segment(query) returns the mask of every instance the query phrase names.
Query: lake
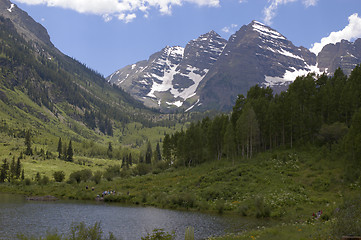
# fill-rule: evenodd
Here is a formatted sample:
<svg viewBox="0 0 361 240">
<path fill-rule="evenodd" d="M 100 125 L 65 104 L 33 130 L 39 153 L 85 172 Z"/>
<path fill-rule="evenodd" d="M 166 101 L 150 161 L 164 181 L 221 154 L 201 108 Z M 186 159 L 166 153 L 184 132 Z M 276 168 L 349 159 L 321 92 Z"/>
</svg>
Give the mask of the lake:
<svg viewBox="0 0 361 240">
<path fill-rule="evenodd" d="M 38 202 L 32 201 L 27 201 L 23 196 L 0 193 L 0 239 L 15 239 L 18 233 L 37 237 L 46 235 L 47 231 L 56 229 L 58 233 L 65 234 L 69 233 L 72 223 L 84 222 L 88 226 L 93 226 L 96 222 L 100 222 L 105 237 L 110 232 L 112 232 L 117 239 L 130 240 L 140 239 L 148 233 L 151 233 L 155 228 L 162 229 L 168 232 L 174 231 L 176 235 L 176 239 L 184 239 L 184 235 L 186 227 L 191 226 L 195 228 L 195 239 L 204 239 L 210 236 L 218 236 L 230 232 L 240 231 L 243 229 L 264 224 L 253 219 L 249 219 L 236 216 L 221 215 L 182 211 L 168 210 L 149 207 L 138 207 L 115 204 L 75 201 Z"/>
</svg>

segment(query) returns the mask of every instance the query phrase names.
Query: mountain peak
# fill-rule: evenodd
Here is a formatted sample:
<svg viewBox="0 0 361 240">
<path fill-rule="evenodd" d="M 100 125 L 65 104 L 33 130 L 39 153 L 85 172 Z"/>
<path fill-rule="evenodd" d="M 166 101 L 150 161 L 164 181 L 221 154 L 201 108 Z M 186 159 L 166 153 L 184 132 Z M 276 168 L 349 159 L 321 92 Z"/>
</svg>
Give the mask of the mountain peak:
<svg viewBox="0 0 361 240">
<path fill-rule="evenodd" d="M 0 0 L 0 16 L 5 18 L 9 18 L 14 24 L 17 30 L 20 35 L 24 36 L 27 41 L 34 41 L 48 46 L 53 47 L 53 45 L 50 40 L 50 36 L 49 36 L 47 31 L 42 25 L 38 23 L 25 12 L 19 8 L 9 0 Z"/>
<path fill-rule="evenodd" d="M 252 27 L 252 30 L 258 32 L 262 38 L 263 37 L 285 40 L 287 39 L 281 34 L 277 31 L 266 25 L 260 22 L 253 20 L 248 26 Z"/>
</svg>

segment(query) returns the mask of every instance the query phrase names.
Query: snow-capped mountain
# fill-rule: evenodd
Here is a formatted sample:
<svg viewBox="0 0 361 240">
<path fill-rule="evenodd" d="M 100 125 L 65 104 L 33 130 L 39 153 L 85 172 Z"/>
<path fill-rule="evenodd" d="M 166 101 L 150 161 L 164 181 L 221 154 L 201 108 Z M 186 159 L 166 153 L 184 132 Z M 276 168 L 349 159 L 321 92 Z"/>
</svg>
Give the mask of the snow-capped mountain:
<svg viewBox="0 0 361 240">
<path fill-rule="evenodd" d="M 238 94 L 246 94 L 249 88 L 257 84 L 265 87 L 268 86 L 276 90 L 284 89 L 298 76 L 313 72 L 319 74 L 323 72 L 332 73 L 338 67 L 342 67 L 347 74 L 357 64 L 361 62 L 361 39 L 352 43 L 343 41 L 334 45 L 327 45 L 317 56 L 304 47 L 297 47 L 284 36 L 275 30 L 257 21 L 252 21 L 251 23 L 242 27 L 226 41 L 213 31 L 203 35 L 196 39 L 189 42 L 185 48 L 179 47 L 166 47 L 161 51 L 152 55 L 147 61 L 142 61 L 119 70 L 107 78 L 109 82 L 120 86 L 126 91 L 149 106 L 159 108 L 164 111 L 180 108 L 186 111 L 191 109 L 206 110 L 210 109 L 227 110 L 233 106 Z"/>
<path fill-rule="evenodd" d="M 310 71 L 316 70 L 316 55 L 312 53 L 307 49 L 302 47 L 297 47 L 284 36 L 275 30 L 257 21 L 254 21 L 249 24 L 244 26 L 234 34 L 230 38 L 225 49 L 217 62 L 204 79 L 200 90 L 200 101 L 202 109 L 208 109 L 212 106 L 222 110 L 230 109 L 239 93 L 246 94 L 249 88 L 257 84 L 278 88 L 294 80 L 300 74 L 304 74 Z"/>
<path fill-rule="evenodd" d="M 117 84 L 136 98 L 144 102 L 147 106 L 165 109 L 182 107 L 186 109 L 190 107 L 198 101 L 197 90 L 200 83 L 212 66 L 216 63 L 224 48 L 227 41 L 213 31 L 200 36 L 200 37 L 189 42 L 185 48 L 179 47 L 166 47 L 159 52 L 155 53 L 146 61 L 142 61 L 132 65 L 127 66 L 111 75 L 107 79 L 110 83 Z"/>
</svg>

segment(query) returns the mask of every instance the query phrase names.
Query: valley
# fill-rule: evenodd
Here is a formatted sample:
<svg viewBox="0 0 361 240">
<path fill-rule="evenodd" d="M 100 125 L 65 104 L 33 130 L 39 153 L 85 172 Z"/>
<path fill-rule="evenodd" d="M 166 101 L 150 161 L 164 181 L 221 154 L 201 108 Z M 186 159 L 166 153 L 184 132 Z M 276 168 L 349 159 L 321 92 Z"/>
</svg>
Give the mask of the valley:
<svg viewBox="0 0 361 240">
<path fill-rule="evenodd" d="M 361 57 L 360 39 L 326 45 L 317 55 L 304 47 L 297 47 L 283 35 L 265 24 L 255 21 L 243 26 L 226 41 L 213 30 L 191 41 L 184 47 L 166 47 L 145 60 L 125 67 L 106 78 L 96 71 L 59 51 L 52 43 L 46 29 L 9 0 L 0 0 L 0 193 L 12 194 L 34 198 L 51 196 L 62 201 L 73 200 L 99 203 L 103 207 L 114 203 L 131 206 L 203 213 L 228 218 L 233 217 L 243 225 L 213 237 L 204 230 L 201 237 L 197 235 L 197 225 L 176 232 L 187 232 L 185 239 L 339 239 L 344 235 L 360 235 L 361 173 Z M 157 235 L 157 225 L 154 233 L 137 232 L 134 236 L 144 239 L 181 239 L 184 235 L 170 236 L 173 229 L 159 230 Z M 66 239 L 65 232 L 17 237 L 19 239 Z M 101 231 L 95 218 L 85 226 L 79 221 L 75 222 L 85 234 L 94 230 Z M 255 222 L 247 226 L 246 221 Z"/>
</svg>

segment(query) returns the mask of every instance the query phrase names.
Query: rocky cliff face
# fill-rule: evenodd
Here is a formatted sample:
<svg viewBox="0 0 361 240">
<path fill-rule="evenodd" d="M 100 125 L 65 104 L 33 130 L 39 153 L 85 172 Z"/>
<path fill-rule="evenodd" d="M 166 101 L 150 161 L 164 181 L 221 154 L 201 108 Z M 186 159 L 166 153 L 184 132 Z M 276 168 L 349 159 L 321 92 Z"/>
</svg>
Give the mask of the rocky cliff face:
<svg viewBox="0 0 361 240">
<path fill-rule="evenodd" d="M 344 40 L 335 44 L 329 44 L 324 47 L 317 57 L 318 66 L 320 70 L 332 74 L 337 68 L 341 67 L 345 74 L 349 75 L 353 69 L 356 65 L 361 63 L 361 39 L 357 39 L 354 43 Z"/>
<path fill-rule="evenodd" d="M 216 62 L 221 54 L 225 46 L 227 41 L 213 31 L 211 31 L 189 42 L 185 48 L 179 47 L 166 47 L 159 52 L 154 54 L 146 61 L 142 61 L 124 68 L 116 72 L 107 78 L 109 82 L 120 86 L 126 91 L 130 93 L 138 99 L 144 102 L 147 106 L 159 108 L 165 110 L 181 107 L 186 109 L 191 107 L 198 101 L 197 90 L 201 81 Z"/>
<path fill-rule="evenodd" d="M 0 0 L 0 15 L 5 18 L 9 18 L 14 24 L 19 34 L 27 40 L 32 42 L 35 44 L 43 44 L 50 47 L 54 47 L 50 40 L 47 30 L 40 24 L 35 21 L 24 11 L 19 8 L 14 4 L 8 0 Z"/>
<path fill-rule="evenodd" d="M 159 108 L 164 111 L 180 108 L 185 111 L 193 109 L 202 110 L 214 109 L 221 110 L 228 110 L 233 106 L 238 94 L 246 94 L 249 88 L 257 84 L 266 87 L 272 87 L 275 91 L 284 90 L 298 76 L 314 72 L 318 74 L 325 72 L 331 74 L 340 66 L 348 75 L 355 65 L 361 62 L 361 38 L 353 43 L 346 41 L 325 46 L 318 56 L 303 47 L 294 46 L 292 42 L 276 30 L 254 20 L 249 24 L 244 26 L 226 41 L 213 31 L 203 35 L 196 39 L 189 42 L 185 48 L 177 47 L 168 47 L 153 55 L 148 60 L 131 65 L 119 70 L 107 78 L 109 82 L 120 86 L 126 91 L 149 106 Z"/>
</svg>

